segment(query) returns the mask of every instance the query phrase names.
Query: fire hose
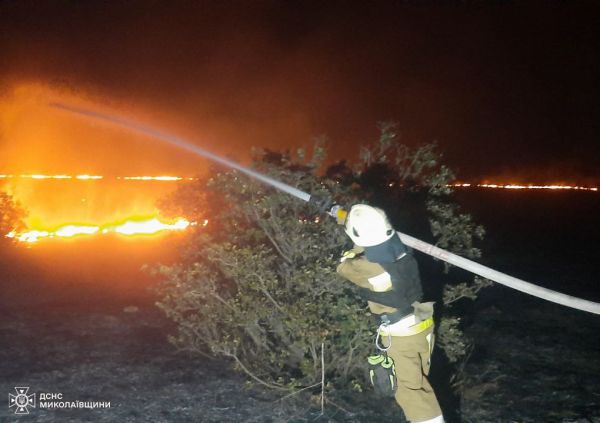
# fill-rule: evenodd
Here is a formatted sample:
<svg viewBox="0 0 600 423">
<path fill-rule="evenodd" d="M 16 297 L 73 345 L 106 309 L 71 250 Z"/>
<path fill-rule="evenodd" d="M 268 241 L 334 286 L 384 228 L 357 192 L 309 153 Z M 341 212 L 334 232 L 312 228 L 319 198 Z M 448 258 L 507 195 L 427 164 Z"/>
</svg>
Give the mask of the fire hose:
<svg viewBox="0 0 600 423">
<path fill-rule="evenodd" d="M 231 160 L 226 159 L 176 136 L 152 128 L 135 121 L 120 117 L 59 103 L 50 103 L 48 106 L 74 114 L 114 124 L 150 137 L 156 138 L 188 151 L 244 173 L 248 176 L 289 194 L 306 202 L 310 202 L 318 206 L 322 211 L 334 205 L 331 201 L 317 197 L 270 177 L 245 167 Z M 431 256 L 485 278 L 536 297 L 555 303 L 596 314 L 600 314 L 600 303 L 594 302 L 548 289 L 505 274 L 425 242 L 398 231 L 401 240 L 406 245 Z"/>
</svg>

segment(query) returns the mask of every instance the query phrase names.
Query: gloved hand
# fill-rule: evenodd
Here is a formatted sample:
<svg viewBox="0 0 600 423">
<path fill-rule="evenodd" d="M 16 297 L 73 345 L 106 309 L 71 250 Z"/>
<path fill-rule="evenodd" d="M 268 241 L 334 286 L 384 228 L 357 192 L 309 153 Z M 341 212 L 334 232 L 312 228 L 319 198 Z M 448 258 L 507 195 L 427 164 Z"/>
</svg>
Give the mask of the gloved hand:
<svg viewBox="0 0 600 423">
<path fill-rule="evenodd" d="M 341 225 L 344 225 L 347 217 L 347 212 L 342 206 L 335 204 L 330 208 L 328 214 L 331 216 L 335 218 L 337 223 Z"/>
<path fill-rule="evenodd" d="M 311 203 L 317 207 L 321 213 L 329 213 L 330 210 L 334 204 L 332 200 L 328 198 L 323 198 L 312 195 L 311 194 L 309 201 Z"/>
<path fill-rule="evenodd" d="M 347 215 L 346 210 L 341 206 L 334 203 L 331 199 L 327 198 L 323 198 L 315 196 L 311 196 L 309 202 L 313 204 L 318 208 L 321 213 L 325 213 L 335 218 L 338 224 L 344 225 Z"/>
<path fill-rule="evenodd" d="M 340 262 L 342 263 L 347 260 L 349 259 L 353 259 L 364 254 L 364 248 L 356 245 L 352 248 L 353 249 L 343 252 L 341 259 L 340 257 Z"/>
</svg>

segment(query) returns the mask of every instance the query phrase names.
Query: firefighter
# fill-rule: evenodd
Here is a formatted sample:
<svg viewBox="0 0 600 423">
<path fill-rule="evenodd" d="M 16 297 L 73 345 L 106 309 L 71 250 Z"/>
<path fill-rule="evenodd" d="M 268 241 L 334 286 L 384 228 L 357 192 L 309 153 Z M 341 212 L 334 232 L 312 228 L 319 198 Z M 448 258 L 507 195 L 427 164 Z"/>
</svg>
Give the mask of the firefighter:
<svg viewBox="0 0 600 423">
<path fill-rule="evenodd" d="M 346 217 L 339 219 L 343 214 L 337 212 L 338 222 L 345 224 L 345 231 L 355 244 L 353 249 L 343 254 L 336 272 L 360 287 L 360 295 L 367 301 L 371 312 L 379 318 L 378 336 L 387 354 L 393 360 L 396 376 L 395 399 L 403 410 L 407 419 L 414 423 L 440 423 L 444 421 L 436 396 L 427 378 L 430 367 L 430 359 L 434 343 L 433 302 L 421 303 L 423 293 L 417 263 L 410 250 L 402 243 L 383 210 L 363 204 L 353 205 Z"/>
</svg>

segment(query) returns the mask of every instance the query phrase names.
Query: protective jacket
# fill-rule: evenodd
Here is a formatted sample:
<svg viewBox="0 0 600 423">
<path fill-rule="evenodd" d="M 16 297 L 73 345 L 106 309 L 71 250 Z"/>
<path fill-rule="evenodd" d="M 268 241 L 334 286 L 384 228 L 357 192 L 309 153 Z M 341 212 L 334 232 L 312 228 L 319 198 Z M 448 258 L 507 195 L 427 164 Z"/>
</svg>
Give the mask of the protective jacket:
<svg viewBox="0 0 600 423">
<path fill-rule="evenodd" d="M 393 323 L 412 313 L 414 303 L 418 303 L 421 299 L 423 294 L 417 264 L 411 252 L 404 247 L 399 251 L 396 240 L 390 240 L 389 246 L 378 246 L 376 251 L 356 246 L 345 255 L 337 269 L 339 274 L 360 287 L 360 295 L 368 302 L 371 312 L 384 320 L 388 318 L 388 323 Z"/>
</svg>

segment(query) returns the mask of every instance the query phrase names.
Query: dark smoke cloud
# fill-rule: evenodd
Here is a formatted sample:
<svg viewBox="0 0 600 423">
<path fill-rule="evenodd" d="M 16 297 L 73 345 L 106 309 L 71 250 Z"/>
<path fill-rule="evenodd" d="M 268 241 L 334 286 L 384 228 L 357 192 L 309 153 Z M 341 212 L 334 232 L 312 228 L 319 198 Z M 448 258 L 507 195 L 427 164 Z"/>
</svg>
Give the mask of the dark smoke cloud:
<svg viewBox="0 0 600 423">
<path fill-rule="evenodd" d="M 559 179 L 598 177 L 600 118 L 598 71 L 599 32 L 593 3 L 500 5 L 488 3 L 439 7 L 396 2 L 378 2 L 352 8 L 348 2 L 189 2 L 133 1 L 121 2 L 17 1 L 0 3 L 0 90 L 3 114 L 17 103 L 31 101 L 21 90 L 28 89 L 43 97 L 54 96 L 73 98 L 124 113 L 191 138 L 220 153 L 246 158 L 250 147 L 291 148 L 310 143 L 311 136 L 328 133 L 334 157 L 356 156 L 356 145 L 376 138 L 375 122 L 390 119 L 398 121 L 404 140 L 410 144 L 438 140 L 448 159 L 464 178 L 481 178 L 510 173 L 530 178 L 567 171 L 574 174 L 556 174 Z M 26 172 L 60 169 L 120 173 L 195 173 L 207 167 L 205 163 L 129 135 L 45 113 L 39 107 L 21 111 L 17 135 L 4 117 L 0 134 L 1 166 Z M 22 129 L 28 125 L 39 131 Z"/>
</svg>

